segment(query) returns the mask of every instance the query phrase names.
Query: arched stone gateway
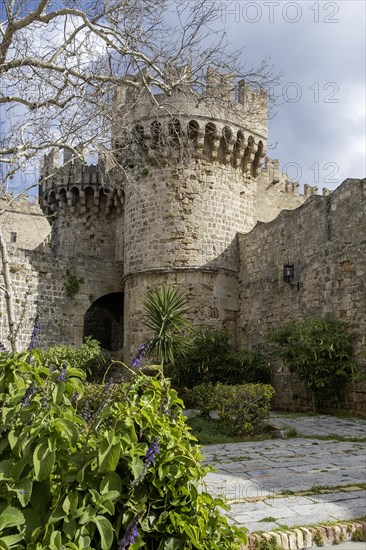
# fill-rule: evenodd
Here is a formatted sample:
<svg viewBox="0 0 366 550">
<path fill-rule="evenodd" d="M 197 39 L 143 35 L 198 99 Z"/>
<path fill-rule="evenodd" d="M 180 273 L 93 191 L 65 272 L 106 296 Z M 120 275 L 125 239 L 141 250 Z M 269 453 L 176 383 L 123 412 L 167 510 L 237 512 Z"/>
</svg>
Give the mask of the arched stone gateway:
<svg viewBox="0 0 366 550">
<path fill-rule="evenodd" d="M 114 352 L 122 349 L 123 343 L 123 318 L 124 296 L 123 292 L 115 292 L 103 296 L 94 301 L 85 313 L 84 320 L 84 337 L 90 336 L 99 341 L 103 349 Z"/>
</svg>

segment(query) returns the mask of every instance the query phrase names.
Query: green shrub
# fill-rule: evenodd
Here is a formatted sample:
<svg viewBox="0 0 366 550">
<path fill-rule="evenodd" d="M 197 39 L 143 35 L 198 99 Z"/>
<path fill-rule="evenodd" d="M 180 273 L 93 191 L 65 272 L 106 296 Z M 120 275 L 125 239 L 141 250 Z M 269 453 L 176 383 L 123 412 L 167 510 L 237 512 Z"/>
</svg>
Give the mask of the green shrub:
<svg viewBox="0 0 366 550">
<path fill-rule="evenodd" d="M 176 358 L 175 364 L 169 374 L 175 387 L 186 387 L 191 388 L 200 383 L 215 383 L 220 382 L 226 384 L 256 383 L 261 382 L 265 383 L 270 382 L 270 376 L 269 363 L 262 349 L 235 352 L 231 344 L 231 337 L 230 332 L 205 329 L 197 331 L 189 344 L 189 348 L 187 353 Z"/>
<path fill-rule="evenodd" d="M 45 366 L 39 350 L 22 354 L 0 354 L 0 402 L 2 413 L 0 417 L 0 549 L 50 550 L 69 549 L 107 550 L 127 547 L 132 550 L 144 547 L 151 550 L 199 548 L 203 550 L 222 549 L 238 549 L 246 539 L 244 532 L 232 527 L 219 512 L 218 506 L 224 507 L 223 502 L 198 489 L 208 469 L 200 466 L 201 455 L 182 415 L 182 403 L 163 376 L 148 377 L 142 373 L 135 374 L 128 384 L 119 385 L 117 402 L 111 391 L 111 385 L 104 386 L 97 411 L 93 414 L 79 408 L 76 404 L 83 394 L 84 371 L 63 365 L 59 368 Z M 95 387 L 89 393 L 90 398 L 96 399 Z"/>
<path fill-rule="evenodd" d="M 105 395 L 106 391 L 105 388 L 108 387 L 108 400 L 114 403 L 122 401 L 125 396 L 126 391 L 124 383 L 112 384 L 108 383 L 107 385 L 96 383 L 85 383 L 83 394 L 76 404 L 77 410 L 90 417 L 97 414 L 98 410 L 105 405 Z"/>
<path fill-rule="evenodd" d="M 267 353 L 263 347 L 258 347 L 251 350 L 246 350 L 237 352 L 236 355 L 239 366 L 239 371 L 237 380 L 234 376 L 229 379 L 230 383 L 262 383 L 266 384 L 271 382 L 271 375 L 270 362 Z"/>
<path fill-rule="evenodd" d="M 366 542 L 366 532 L 361 529 L 357 529 L 353 532 L 352 537 L 352 541 L 359 542 Z"/>
<path fill-rule="evenodd" d="M 102 377 L 107 364 L 104 356 L 103 356 L 99 342 L 91 337 L 86 337 L 83 344 L 79 347 L 77 347 L 70 345 L 63 345 L 53 346 L 41 351 L 43 361 L 56 366 L 60 366 L 65 361 L 71 368 L 79 368 L 86 372 L 90 379 L 100 380 Z"/>
<path fill-rule="evenodd" d="M 264 539 L 256 540 L 256 550 L 284 550 L 284 549 L 277 541 L 275 537 L 272 537 L 268 540 Z"/>
<path fill-rule="evenodd" d="M 204 383 L 193 387 L 192 389 L 188 390 L 188 398 L 193 407 L 199 410 L 201 415 L 205 417 L 209 417 L 210 413 L 216 409 L 216 393 L 215 386 L 211 383 Z"/>
<path fill-rule="evenodd" d="M 68 269 L 67 269 L 65 274 L 64 281 L 64 286 L 66 293 L 67 296 L 71 299 L 73 299 L 79 291 L 80 289 L 80 285 L 84 283 L 84 279 L 82 278 L 83 277 L 79 278 L 73 272 Z"/>
<path fill-rule="evenodd" d="M 204 416 L 208 416 L 214 410 L 217 414 L 219 419 L 226 424 L 229 433 L 242 436 L 251 435 L 257 435 L 262 433 L 266 430 L 270 409 L 270 401 L 274 393 L 274 389 L 270 385 L 258 384 L 248 384 L 232 386 L 219 383 L 215 385 L 209 384 L 204 384 L 197 386 L 191 390 L 191 397 L 194 401 L 197 408 L 201 411 Z"/>
<path fill-rule="evenodd" d="M 323 318 L 307 318 L 296 321 L 291 321 L 270 336 L 270 340 L 276 344 L 277 348 L 274 355 L 283 359 L 291 371 L 296 373 L 306 384 L 312 395 L 316 407 L 339 402 L 343 394 L 344 384 L 356 371 L 353 355 L 353 338 L 343 323 L 331 317 Z"/>
<path fill-rule="evenodd" d="M 215 386 L 216 392 L 216 402 L 219 418 L 228 424 L 231 433 L 241 435 L 253 435 L 263 433 L 267 426 L 267 422 L 270 410 L 270 401 L 274 393 L 274 389 L 270 385 L 256 384 L 249 384 L 233 386 L 229 386 L 218 384 Z"/>
</svg>

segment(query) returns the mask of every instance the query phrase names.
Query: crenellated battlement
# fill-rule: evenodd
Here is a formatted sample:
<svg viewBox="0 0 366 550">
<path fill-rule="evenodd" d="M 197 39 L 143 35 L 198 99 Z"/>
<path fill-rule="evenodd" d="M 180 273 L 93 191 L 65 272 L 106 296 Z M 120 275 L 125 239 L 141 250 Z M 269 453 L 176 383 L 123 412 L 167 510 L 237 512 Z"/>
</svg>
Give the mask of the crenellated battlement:
<svg viewBox="0 0 366 550">
<path fill-rule="evenodd" d="M 273 189 L 283 193 L 293 194 L 302 197 L 306 198 L 312 195 L 318 195 L 318 187 L 305 183 L 303 193 L 300 192 L 300 183 L 290 181 L 287 174 L 280 172 L 279 167 L 279 159 L 272 159 L 267 156 L 264 161 L 264 164 L 261 171 L 261 183 L 265 190 L 269 192 Z M 321 194 L 324 196 L 328 196 L 332 193 L 330 190 L 324 187 Z"/>
<path fill-rule="evenodd" d="M 84 214 L 89 210 L 95 214 L 99 212 L 108 215 L 114 208 L 120 213 L 124 202 L 123 191 L 112 186 L 105 185 L 107 180 L 104 164 L 92 165 L 87 165 L 79 158 L 73 158 L 69 151 L 63 150 L 63 164 L 59 165 L 59 153 L 58 149 L 52 149 L 49 154 L 45 155 L 41 171 L 39 194 L 41 208 L 51 221 L 60 213 Z"/>
<path fill-rule="evenodd" d="M 160 111 L 161 116 L 169 114 L 190 113 L 192 116 L 195 112 L 206 117 L 221 120 L 229 119 L 248 129 L 255 130 L 265 138 L 267 134 L 268 110 L 268 100 L 267 93 L 262 89 L 255 89 L 244 79 L 239 79 L 228 73 L 222 73 L 212 67 L 208 68 L 205 76 L 202 80 L 192 78 L 192 67 L 188 65 L 183 67 L 171 67 L 166 76 L 170 87 L 169 93 L 155 93 L 146 89 L 145 84 L 148 78 L 145 72 L 132 76 L 127 80 L 143 81 L 144 85 L 142 88 L 137 87 L 121 86 L 117 88 L 114 101 L 120 116 L 126 119 L 141 119 L 152 114 L 152 110 L 156 112 Z M 116 120 L 115 124 L 117 129 L 120 121 Z"/>
<path fill-rule="evenodd" d="M 188 116 L 166 120 L 156 118 L 135 124 L 129 136 L 125 133 L 123 137 L 115 140 L 114 145 L 116 157 L 121 164 L 130 168 L 138 165 L 151 164 L 155 165 L 187 160 L 192 158 L 221 163 L 241 170 L 246 176 L 257 177 L 260 173 L 261 165 L 266 153 L 264 141 L 249 131 L 218 122 L 204 120 L 197 118 L 193 119 Z"/>
<path fill-rule="evenodd" d="M 279 170 L 279 160 L 266 157 L 260 175 L 258 179 L 257 200 L 258 220 L 266 222 L 275 218 L 281 210 L 288 209 L 293 209 L 302 205 L 308 197 L 319 194 L 318 187 L 305 184 L 303 192 L 300 191 L 300 184 L 289 180 L 288 176 Z M 326 188 L 322 188 L 322 196 L 329 196 L 332 192 Z"/>
<path fill-rule="evenodd" d="M 235 82 L 232 75 L 222 74 L 209 67 L 203 87 L 198 90 L 177 84 L 170 95 L 166 94 L 149 95 L 147 91 L 141 92 L 124 87 L 118 89 L 115 96 L 116 114 L 112 130 L 112 143 L 119 152 L 119 160 L 126 165 L 134 165 L 146 159 L 158 163 L 175 160 L 183 160 L 188 156 L 231 165 L 242 170 L 247 175 L 257 177 L 265 154 L 267 139 L 267 95 L 262 91 L 255 91 L 243 80 Z M 179 72 L 188 68 L 179 69 L 174 82 L 179 82 Z"/>
</svg>

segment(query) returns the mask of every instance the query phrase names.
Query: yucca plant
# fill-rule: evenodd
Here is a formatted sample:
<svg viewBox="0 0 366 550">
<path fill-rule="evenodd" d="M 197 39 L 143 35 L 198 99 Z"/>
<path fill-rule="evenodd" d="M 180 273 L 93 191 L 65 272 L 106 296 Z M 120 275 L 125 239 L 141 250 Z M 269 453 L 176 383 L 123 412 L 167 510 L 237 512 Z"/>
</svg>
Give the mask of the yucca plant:
<svg viewBox="0 0 366 550">
<path fill-rule="evenodd" d="M 190 324 L 185 317 L 188 312 L 186 293 L 169 285 L 146 291 L 143 301 L 145 311 L 143 322 L 146 327 L 153 332 L 153 336 L 149 341 L 148 355 L 154 355 L 161 365 L 174 363 L 174 355 L 178 352 L 182 355 L 187 347 L 187 340 L 180 332 Z"/>
</svg>

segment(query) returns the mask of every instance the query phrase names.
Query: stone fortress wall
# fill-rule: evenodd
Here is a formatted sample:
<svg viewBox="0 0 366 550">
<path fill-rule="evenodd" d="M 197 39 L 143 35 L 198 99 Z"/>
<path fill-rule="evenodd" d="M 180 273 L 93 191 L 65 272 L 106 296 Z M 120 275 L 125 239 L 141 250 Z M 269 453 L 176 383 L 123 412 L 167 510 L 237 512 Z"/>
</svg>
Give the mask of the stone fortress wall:
<svg viewBox="0 0 366 550">
<path fill-rule="evenodd" d="M 37 314 L 43 326 L 43 342 L 80 344 L 84 335 L 97 336 L 108 350 L 123 352 L 126 361 L 147 335 L 141 322 L 142 310 L 141 298 L 147 288 L 170 283 L 186 290 L 194 325 L 228 329 L 234 334 L 239 348 L 261 343 L 266 333 L 289 319 L 306 314 L 332 313 L 346 321 L 357 334 L 359 358 L 365 327 L 365 285 L 360 282 L 365 273 L 365 209 L 364 181 L 347 181 L 331 195 L 326 188 L 319 197 L 315 187 L 305 186 L 304 194 L 299 194 L 299 186 L 279 171 L 279 162 L 266 156 L 267 130 L 266 96 L 259 92 L 254 92 L 242 81 L 234 88 L 232 79 L 209 70 L 205 97 L 186 89 L 177 90 L 170 96 L 136 97 L 133 91 L 122 89 L 116 93 L 116 114 L 112 137 L 115 154 L 113 164 L 105 157 L 95 166 L 87 166 L 65 152 L 62 163 L 56 150 L 45 157 L 40 185 L 40 201 L 44 214 L 32 217 L 31 237 L 19 247 L 14 243 L 9 247 L 17 296 L 17 316 L 22 319 L 21 342 L 24 347 L 30 337 L 33 320 Z M 283 264 L 289 259 L 294 262 L 301 290 L 288 287 L 282 280 Z M 9 243 L 20 217 L 9 212 L 1 220 Z M 79 291 L 72 297 L 66 295 L 65 284 L 71 273 L 80 283 Z M 0 320 L 3 341 L 7 332 L 5 313 Z M 1 311 L 5 312 L 4 297 L 0 294 Z M 218 86 L 222 97 L 212 100 Z"/>
<path fill-rule="evenodd" d="M 249 233 L 239 235 L 240 270 L 239 274 L 240 318 L 238 323 L 241 346 L 263 342 L 263 337 L 287 320 L 296 319 L 301 311 L 302 315 L 313 316 L 332 314 L 347 323 L 352 331 L 358 335 L 357 343 L 361 354 L 363 336 L 366 332 L 366 180 L 350 180 L 346 181 L 329 196 L 312 196 L 296 210 L 284 210 L 272 221 L 266 224 L 259 224 Z M 283 281 L 283 265 L 289 260 L 295 265 L 295 282 L 299 281 L 299 290 Z"/>
<path fill-rule="evenodd" d="M 359 366 L 365 367 L 366 355 L 366 180 L 348 179 L 329 196 L 311 196 L 299 209 L 282 211 L 277 218 L 267 224 L 258 224 L 250 233 L 239 235 L 240 272 L 239 277 L 239 310 L 237 326 L 237 340 L 241 349 L 264 343 L 268 334 L 285 323 L 303 316 L 323 316 L 329 314 L 345 322 L 355 336 L 356 355 Z M 281 408 L 291 408 L 295 402 L 300 410 L 308 410 L 311 404 L 304 387 L 296 381 L 295 377 L 279 366 L 274 378 L 276 393 L 276 404 Z M 366 416 L 366 382 L 359 382 L 348 386 L 347 407 Z M 295 266 L 295 282 L 299 282 L 299 290 L 283 281 L 283 266 L 289 259 Z"/>
<path fill-rule="evenodd" d="M 302 205 L 309 196 L 318 194 L 318 187 L 307 184 L 304 185 L 304 193 L 300 194 L 300 187 L 298 182 L 290 182 L 286 174 L 279 171 L 279 160 L 265 157 L 264 164 L 261 170 L 261 175 L 258 180 L 257 193 L 257 221 L 262 222 L 268 222 L 272 220 L 284 209 L 292 210 Z M 322 188 L 322 196 L 328 196 L 331 192 L 326 188 Z"/>
<path fill-rule="evenodd" d="M 50 234 L 50 226 L 41 209 L 39 204 L 30 202 L 26 196 L 22 195 L 15 197 L 9 193 L 0 196 L 0 215 L 2 231 L 6 242 L 16 244 L 16 246 L 30 250 L 37 248 L 42 243 L 46 242 Z"/>
</svg>

